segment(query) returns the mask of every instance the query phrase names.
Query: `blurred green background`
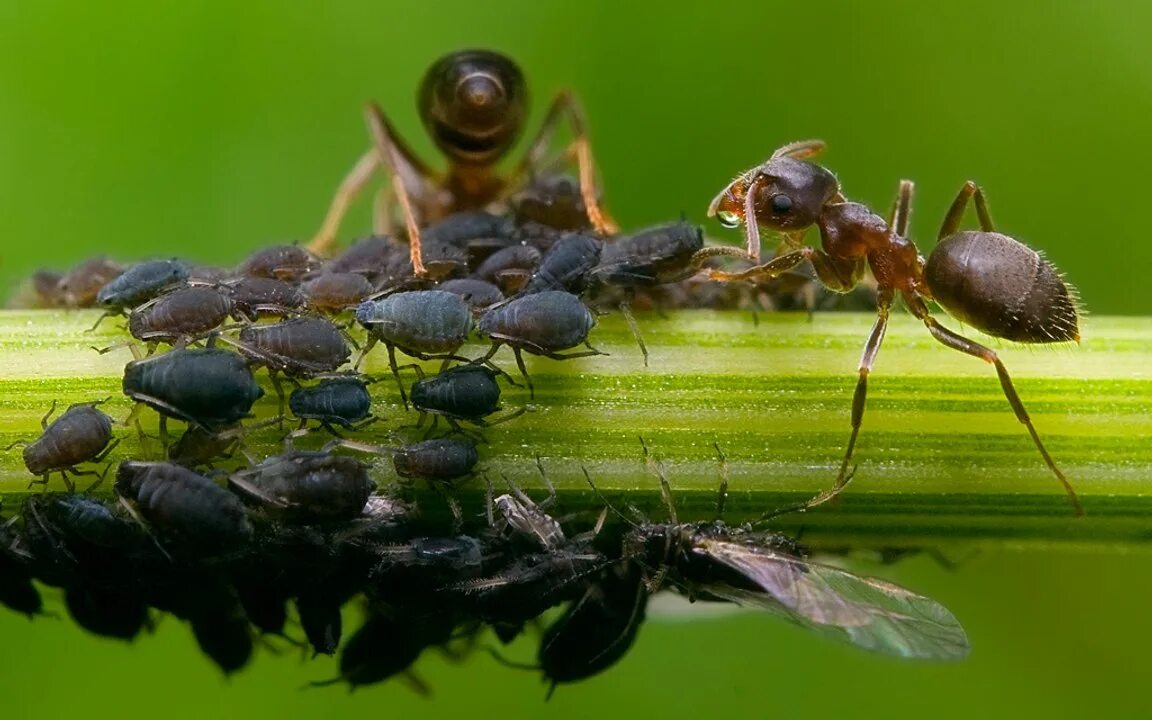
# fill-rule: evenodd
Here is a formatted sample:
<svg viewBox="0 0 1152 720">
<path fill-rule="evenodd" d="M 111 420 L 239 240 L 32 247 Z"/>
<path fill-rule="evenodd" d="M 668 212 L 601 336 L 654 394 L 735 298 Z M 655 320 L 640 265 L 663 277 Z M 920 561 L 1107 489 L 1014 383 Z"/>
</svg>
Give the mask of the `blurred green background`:
<svg viewBox="0 0 1152 720">
<path fill-rule="evenodd" d="M 610 208 L 625 228 L 687 215 L 700 221 L 709 199 L 738 171 L 757 163 L 783 142 L 818 136 L 831 144 L 824 161 L 837 172 L 849 197 L 886 209 L 902 176 L 918 182 L 913 229 L 927 251 L 948 202 L 969 177 L 984 185 L 1000 228 L 1045 251 L 1080 289 L 1088 309 L 1099 314 L 1152 312 L 1143 279 L 1152 263 L 1152 243 L 1130 231 L 1144 228 L 1143 160 L 1152 156 L 1152 56 L 1147 47 L 1152 5 L 1144 2 L 863 2 L 703 4 L 584 2 L 123 2 L 113 3 L 4 1 L 0 8 L 0 287 L 8 288 L 39 266 L 66 266 L 99 251 L 125 259 L 176 253 L 228 264 L 259 244 L 307 238 L 317 226 L 337 181 L 367 145 L 360 110 L 365 99 L 378 99 L 407 140 L 431 159 L 412 100 L 423 69 L 441 53 L 468 46 L 500 48 L 523 64 L 538 114 L 558 87 L 573 87 L 584 102 Z M 1145 553 L 1105 555 L 998 551 L 983 553 L 951 573 L 921 557 L 893 567 L 859 567 L 913 587 L 947 604 L 967 624 L 975 649 L 971 661 L 953 666 L 910 665 L 839 648 L 757 615 L 684 623 L 653 621 L 620 667 L 585 685 L 562 688 L 547 707 L 535 676 L 499 667 L 482 652 L 460 667 L 433 659 L 422 672 L 437 690 L 433 700 L 418 699 L 398 684 L 348 696 L 338 689 L 300 691 L 303 682 L 333 675 L 333 663 L 266 654 L 229 684 L 195 653 L 185 628 L 171 620 L 132 649 L 85 637 L 62 621 L 0 615 L 0 704 L 6 717 L 108 716 L 219 717 L 396 715 L 525 717 L 658 714 L 668 717 L 769 716 L 1003 717 L 1148 716 L 1148 606 L 1152 560 Z M 345 224 L 348 236 L 367 228 L 363 207 Z M 530 645 L 513 651 L 529 661 Z"/>
</svg>

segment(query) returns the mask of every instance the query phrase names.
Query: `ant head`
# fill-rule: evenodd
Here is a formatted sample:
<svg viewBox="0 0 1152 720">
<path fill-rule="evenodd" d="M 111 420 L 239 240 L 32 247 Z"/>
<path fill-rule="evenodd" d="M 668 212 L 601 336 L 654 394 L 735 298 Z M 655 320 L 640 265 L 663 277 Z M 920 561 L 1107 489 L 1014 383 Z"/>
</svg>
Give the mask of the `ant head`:
<svg viewBox="0 0 1152 720">
<path fill-rule="evenodd" d="M 483 164 L 494 161 L 504 154 L 520 134 L 527 103 L 525 81 L 519 68 L 512 60 L 495 52 L 480 50 L 453 52 L 437 60 L 426 72 L 419 95 L 419 107 L 424 124 L 440 150 L 447 156 L 458 161 Z"/>
<path fill-rule="evenodd" d="M 747 215 L 751 212 L 760 226 L 776 230 L 801 230 L 815 224 L 824 206 L 839 194 L 839 185 L 834 175 L 823 167 L 786 156 L 773 158 L 766 163 L 739 176 L 712 201 L 708 211 L 709 217 L 715 216 L 726 227 L 735 228 L 747 222 Z"/>
</svg>

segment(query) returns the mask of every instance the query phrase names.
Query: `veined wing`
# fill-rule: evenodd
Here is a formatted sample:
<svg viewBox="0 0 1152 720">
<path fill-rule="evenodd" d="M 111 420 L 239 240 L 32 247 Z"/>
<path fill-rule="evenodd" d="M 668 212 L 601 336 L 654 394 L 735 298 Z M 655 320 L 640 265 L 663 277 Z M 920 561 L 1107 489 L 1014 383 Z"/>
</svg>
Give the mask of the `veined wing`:
<svg viewBox="0 0 1152 720">
<path fill-rule="evenodd" d="M 709 593 L 742 605 L 767 610 L 822 634 L 872 651 L 909 658 L 955 660 L 966 657 L 970 649 L 967 635 L 953 613 L 936 601 L 880 579 L 860 576 L 835 567 L 809 562 L 775 550 L 718 540 L 703 540 L 694 545 L 694 551 L 736 571 L 761 588 L 763 592 L 738 588 L 725 584 L 708 584 L 703 587 Z"/>
</svg>

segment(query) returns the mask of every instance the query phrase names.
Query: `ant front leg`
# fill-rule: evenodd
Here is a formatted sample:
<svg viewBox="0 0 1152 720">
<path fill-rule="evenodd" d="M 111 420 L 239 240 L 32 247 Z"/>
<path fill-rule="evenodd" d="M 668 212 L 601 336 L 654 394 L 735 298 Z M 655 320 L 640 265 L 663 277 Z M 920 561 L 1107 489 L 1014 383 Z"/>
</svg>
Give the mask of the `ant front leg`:
<svg viewBox="0 0 1152 720">
<path fill-rule="evenodd" d="M 403 213 L 410 249 L 410 259 L 415 277 L 421 277 L 427 274 L 422 259 L 419 229 L 409 189 L 405 182 L 405 175 L 420 185 L 424 185 L 429 174 L 427 169 L 414 163 L 412 158 L 396 138 L 395 134 L 380 108 L 375 104 L 369 104 L 365 110 L 366 119 L 380 161 L 389 173 L 389 182 Z"/>
<path fill-rule="evenodd" d="M 336 191 L 320 228 L 307 245 L 308 251 L 321 255 L 327 255 L 336 239 L 340 225 L 351 204 L 357 197 L 379 168 L 379 154 L 372 148 L 360 158 L 341 182 Z"/>
<path fill-rule="evenodd" d="M 906 304 L 911 312 L 926 325 L 933 337 L 943 345 L 983 360 L 995 366 L 1003 391 L 1019 422 L 1025 425 L 1037 449 L 1048 467 L 1061 483 L 1067 494 L 1077 516 L 1084 516 L 1084 509 L 1074 489 L 1063 473 L 1058 467 L 1042 442 L 1015 388 L 1006 368 L 995 351 L 946 328 L 930 315 L 924 301 L 919 295 L 905 292 L 903 296 Z"/>
<path fill-rule="evenodd" d="M 569 91 L 562 91 L 556 96 L 526 154 L 511 177 L 517 181 L 529 175 L 542 163 L 544 156 L 561 121 L 567 117 L 573 136 L 570 148 L 576 158 L 580 190 L 588 218 L 597 234 L 604 236 L 615 234 L 619 229 L 600 206 L 596 175 L 596 169 L 592 155 L 583 113 L 575 97 Z"/>
<path fill-rule="evenodd" d="M 861 425 L 866 402 L 867 380 L 885 335 L 893 293 L 888 290 L 882 290 L 878 302 L 877 317 L 865 346 L 858 369 L 859 377 L 854 396 L 851 419 L 851 434 L 832 493 L 836 493 L 846 485 L 851 476 L 848 471 Z"/>
<path fill-rule="evenodd" d="M 961 189 L 945 217 L 938 235 L 938 241 L 950 236 L 958 232 L 963 215 L 967 207 L 969 199 L 973 197 L 982 232 L 995 232 L 994 225 L 990 216 L 982 189 L 972 181 L 967 181 Z"/>
</svg>

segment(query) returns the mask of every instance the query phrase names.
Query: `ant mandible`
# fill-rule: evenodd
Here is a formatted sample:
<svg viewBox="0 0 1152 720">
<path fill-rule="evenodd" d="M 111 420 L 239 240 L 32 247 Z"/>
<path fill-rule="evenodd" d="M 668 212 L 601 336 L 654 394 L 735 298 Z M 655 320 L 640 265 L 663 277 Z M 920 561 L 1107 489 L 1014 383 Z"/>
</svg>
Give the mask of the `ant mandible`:
<svg viewBox="0 0 1152 720">
<path fill-rule="evenodd" d="M 592 228 L 604 236 L 616 229 L 599 205 L 594 165 L 582 112 L 574 96 L 564 90 L 556 95 L 536 135 L 520 162 L 507 174 L 499 174 L 496 167 L 521 134 L 528 100 L 524 78 L 518 66 L 511 59 L 492 51 L 468 50 L 450 53 L 436 61 L 425 74 L 417 101 L 425 128 L 448 161 L 447 173 L 438 173 L 421 161 L 398 135 L 377 104 L 369 103 L 364 110 L 374 145 L 355 163 L 336 191 L 322 225 L 307 247 L 316 254 L 327 254 L 334 242 L 341 222 L 352 202 L 378 170 L 386 174 L 405 221 L 414 275 L 421 276 L 425 271 L 421 255 L 419 226 L 460 211 L 481 209 L 503 200 L 535 178 L 537 171 L 555 162 L 545 156 L 561 120 L 567 118 L 574 136 L 564 156 L 576 158 L 580 193 Z M 391 230 L 392 210 L 387 189 L 382 189 L 374 209 L 374 230 L 381 235 Z"/>
<path fill-rule="evenodd" d="M 885 334 L 891 306 L 897 294 L 939 343 L 995 365 L 1004 394 L 1020 422 L 1025 425 L 1044 461 L 1063 485 L 1078 516 L 1084 512 L 1076 493 L 1043 444 L 997 352 L 944 327 L 930 313 L 927 302 L 933 300 L 955 318 L 992 336 L 1025 343 L 1079 342 L 1076 296 L 1053 266 L 1029 246 L 995 231 L 982 190 L 971 181 L 965 183 L 944 219 L 936 246 L 926 262 L 907 235 L 913 183 L 904 179 L 888 222 L 862 204 L 846 201 L 832 172 L 807 160 L 823 150 L 824 142 L 812 140 L 789 144 L 777 150 L 767 162 L 740 175 L 714 199 L 707 212 L 728 227 L 746 226 L 747 256 L 759 262 L 760 225 L 781 233 L 788 252 L 741 272 L 708 271 L 708 278 L 723 281 L 769 280 L 808 259 L 821 282 L 833 291 L 847 292 L 859 282 L 866 266 L 871 269 L 879 288 L 877 318 L 863 350 L 851 416 L 851 433 L 835 487 L 843 487 L 864 413 L 868 377 Z M 974 201 L 981 228 L 978 232 L 958 230 L 969 200 Z M 821 249 L 803 245 L 803 233 L 814 224 L 821 230 Z"/>
</svg>

